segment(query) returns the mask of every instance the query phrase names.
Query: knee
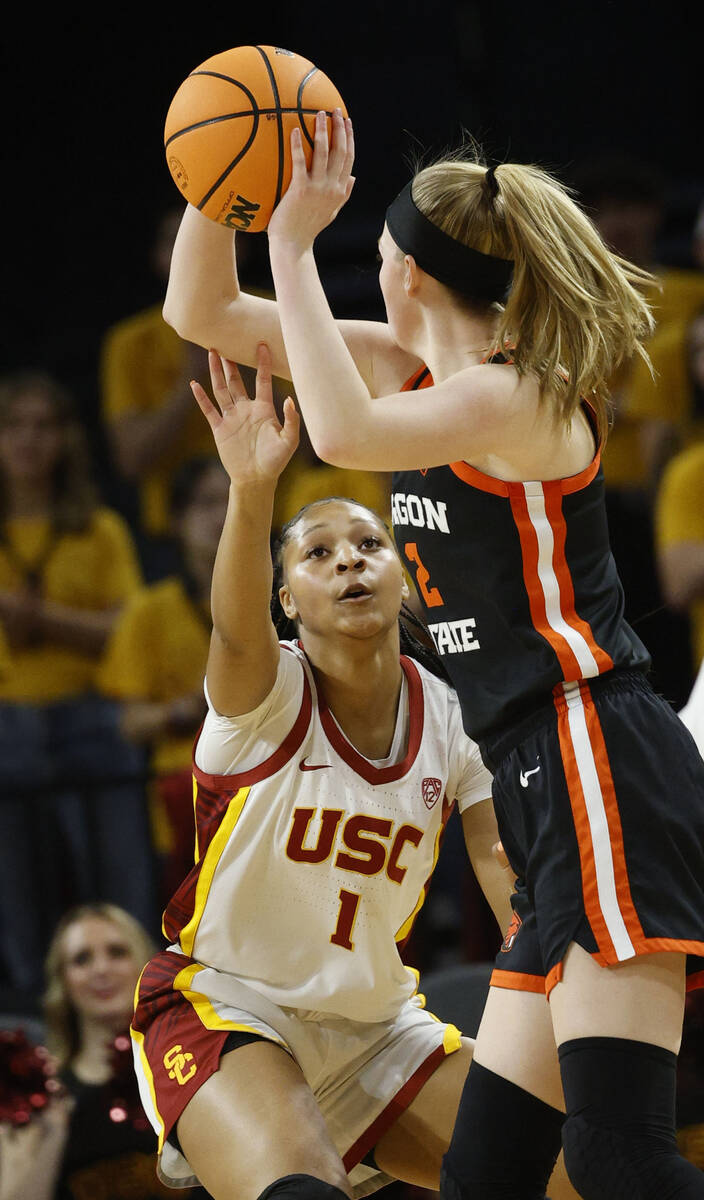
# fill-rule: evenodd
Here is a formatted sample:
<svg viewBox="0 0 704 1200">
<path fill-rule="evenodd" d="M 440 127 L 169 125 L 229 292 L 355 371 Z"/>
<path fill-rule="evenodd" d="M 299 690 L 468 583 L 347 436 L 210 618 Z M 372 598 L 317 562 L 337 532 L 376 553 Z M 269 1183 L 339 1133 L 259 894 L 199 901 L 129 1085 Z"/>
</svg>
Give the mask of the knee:
<svg viewBox="0 0 704 1200">
<path fill-rule="evenodd" d="M 348 1194 L 337 1187 L 318 1178 L 305 1174 L 291 1174 L 277 1180 L 267 1187 L 259 1196 L 257 1200 L 348 1200 Z"/>
<path fill-rule="evenodd" d="M 619 1200 L 628 1193 L 633 1183 L 624 1139 L 612 1128 L 591 1123 L 580 1116 L 568 1116 L 563 1125 L 562 1136 L 565 1166 L 571 1183 L 585 1200 Z"/>
</svg>

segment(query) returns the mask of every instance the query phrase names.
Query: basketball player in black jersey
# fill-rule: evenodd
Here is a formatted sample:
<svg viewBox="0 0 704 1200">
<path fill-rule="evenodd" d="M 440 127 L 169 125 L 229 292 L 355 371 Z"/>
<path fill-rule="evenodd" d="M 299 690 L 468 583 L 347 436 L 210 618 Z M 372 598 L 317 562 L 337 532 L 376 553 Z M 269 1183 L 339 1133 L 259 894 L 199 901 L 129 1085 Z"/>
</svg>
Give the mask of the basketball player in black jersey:
<svg viewBox="0 0 704 1200">
<path fill-rule="evenodd" d="M 293 380 L 310 437 L 320 458 L 341 466 L 394 471 L 393 514 L 398 545 L 413 575 L 431 633 L 460 695 L 465 723 L 495 775 L 494 800 L 502 838 L 517 878 L 511 925 L 502 946 L 442 1181 L 446 1200 L 542 1197 L 562 1140 L 571 1181 L 585 1199 L 704 1197 L 704 1176 L 678 1155 L 675 1138 L 675 1076 L 686 988 L 704 984 L 704 766 L 684 725 L 647 684 L 648 652 L 623 619 L 623 596 L 609 547 L 599 458 L 608 422 L 606 381 L 620 361 L 639 352 L 653 325 L 638 287 L 650 277 L 610 253 L 589 221 L 556 180 L 537 168 L 456 158 L 423 168 L 390 206 L 378 244 L 387 323 L 334 321 L 318 278 L 313 240 L 334 218 L 352 191 L 353 127 L 337 112 L 330 146 L 322 114 L 309 172 L 297 133 L 292 134 L 293 179 L 267 230 L 276 302 L 241 294 L 233 265 L 230 234 L 189 208 L 177 239 L 164 315 L 184 336 L 241 362 L 254 363 L 258 341 L 269 343 L 274 373 Z"/>
</svg>

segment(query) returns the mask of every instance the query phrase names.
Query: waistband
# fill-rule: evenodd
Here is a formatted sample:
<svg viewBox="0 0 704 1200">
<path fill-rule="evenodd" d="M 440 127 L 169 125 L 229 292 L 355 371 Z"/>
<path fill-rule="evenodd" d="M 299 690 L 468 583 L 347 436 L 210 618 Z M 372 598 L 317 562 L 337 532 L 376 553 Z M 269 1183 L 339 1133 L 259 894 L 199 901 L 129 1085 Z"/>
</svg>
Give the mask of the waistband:
<svg viewBox="0 0 704 1200">
<path fill-rule="evenodd" d="M 527 737 L 545 725 L 555 722 L 561 704 L 566 704 L 565 686 L 578 686 L 583 697 L 590 695 L 594 698 L 609 694 L 638 692 L 653 694 L 653 690 L 644 672 L 639 669 L 615 669 L 593 678 L 574 681 L 573 685 L 560 683 L 554 688 L 552 694 L 525 716 L 498 730 L 479 742 L 480 753 L 488 770 L 495 773 L 502 760 Z"/>
</svg>

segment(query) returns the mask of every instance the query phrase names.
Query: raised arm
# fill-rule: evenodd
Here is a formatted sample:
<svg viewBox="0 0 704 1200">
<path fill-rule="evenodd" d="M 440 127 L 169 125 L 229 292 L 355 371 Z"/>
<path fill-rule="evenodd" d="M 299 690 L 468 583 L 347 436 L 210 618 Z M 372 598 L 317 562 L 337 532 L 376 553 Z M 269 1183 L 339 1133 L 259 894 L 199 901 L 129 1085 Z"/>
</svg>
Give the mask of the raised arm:
<svg viewBox="0 0 704 1200">
<path fill-rule="evenodd" d="M 404 379 L 389 369 L 382 387 L 372 386 L 356 361 L 344 331 L 332 316 L 317 270 L 313 249 L 315 238 L 335 217 L 351 192 L 354 147 L 351 124 L 338 110 L 333 117 L 333 136 L 329 147 L 325 114 L 317 115 L 313 161 L 308 171 L 300 137 L 295 130 L 291 139 L 293 167 L 292 182 L 273 214 L 268 228 L 270 259 L 286 353 L 301 412 L 316 453 L 325 461 L 343 467 L 384 471 L 430 467 L 497 450 L 497 431 L 501 432 L 501 445 L 525 445 L 526 407 L 513 372 L 502 373 L 481 364 L 461 370 L 424 391 L 401 392 Z M 397 285 L 396 292 L 416 288 L 421 273 L 406 255 L 410 282 Z M 385 258 L 398 252 L 392 243 L 384 250 L 388 235 L 384 232 L 379 242 Z M 392 361 L 387 351 L 384 362 Z"/>
<path fill-rule="evenodd" d="M 271 387 L 271 360 L 267 347 L 259 345 L 255 400 L 248 399 L 237 366 L 211 352 L 208 360 L 217 407 L 198 383 L 192 382 L 193 393 L 212 430 L 219 456 L 231 480 L 228 508 L 214 566 L 211 601 L 213 627 L 207 669 L 208 692 L 216 711 L 233 717 L 253 710 L 266 696 L 275 683 L 279 656 L 278 642 L 270 614 L 272 579 L 270 536 L 274 496 L 277 480 L 297 446 L 299 421 L 292 399 L 284 402 L 284 425 L 279 425 L 273 405 Z"/>
<path fill-rule="evenodd" d="M 183 216 L 174 247 L 163 313 L 165 319 L 183 339 L 208 348 L 215 348 L 222 356 L 244 365 L 257 366 L 257 345 L 263 341 L 270 347 L 272 374 L 290 381 L 292 377 L 281 329 L 278 302 L 241 291 L 237 274 L 235 232 L 205 217 L 192 206 L 188 206 Z M 372 393 L 380 395 L 398 390 L 420 363 L 396 345 L 386 324 L 381 322 L 345 320 L 336 322 L 336 326 L 348 349 L 355 365 Z"/>
</svg>

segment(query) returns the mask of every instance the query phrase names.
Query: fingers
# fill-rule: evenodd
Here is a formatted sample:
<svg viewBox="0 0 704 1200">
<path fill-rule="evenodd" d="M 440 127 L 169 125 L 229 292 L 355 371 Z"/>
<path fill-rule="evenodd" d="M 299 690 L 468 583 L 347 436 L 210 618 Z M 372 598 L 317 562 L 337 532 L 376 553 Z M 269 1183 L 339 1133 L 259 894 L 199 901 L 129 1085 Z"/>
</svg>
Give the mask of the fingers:
<svg viewBox="0 0 704 1200">
<path fill-rule="evenodd" d="M 234 403 L 238 399 L 247 399 L 249 398 L 238 367 L 236 363 L 224 357 L 222 363 L 227 387 L 228 397 L 230 404 Z"/>
<path fill-rule="evenodd" d="M 290 141 L 292 164 L 292 182 L 304 177 L 307 175 L 307 166 L 300 129 L 297 125 L 292 131 Z"/>
<path fill-rule="evenodd" d="M 190 386 L 194 396 L 201 410 L 211 426 L 214 429 L 219 421 L 221 416 L 220 412 L 212 402 L 199 382 L 195 380 L 190 380 Z"/>
<path fill-rule="evenodd" d="M 327 117 L 325 111 L 320 111 L 316 114 L 314 137 L 314 152 L 310 172 L 312 180 L 322 181 L 327 173 L 329 152 L 328 145 Z"/>
<path fill-rule="evenodd" d="M 265 401 L 273 404 L 272 387 L 271 355 L 268 345 L 264 343 L 258 343 L 257 350 L 256 399 L 260 401 Z"/>
</svg>

